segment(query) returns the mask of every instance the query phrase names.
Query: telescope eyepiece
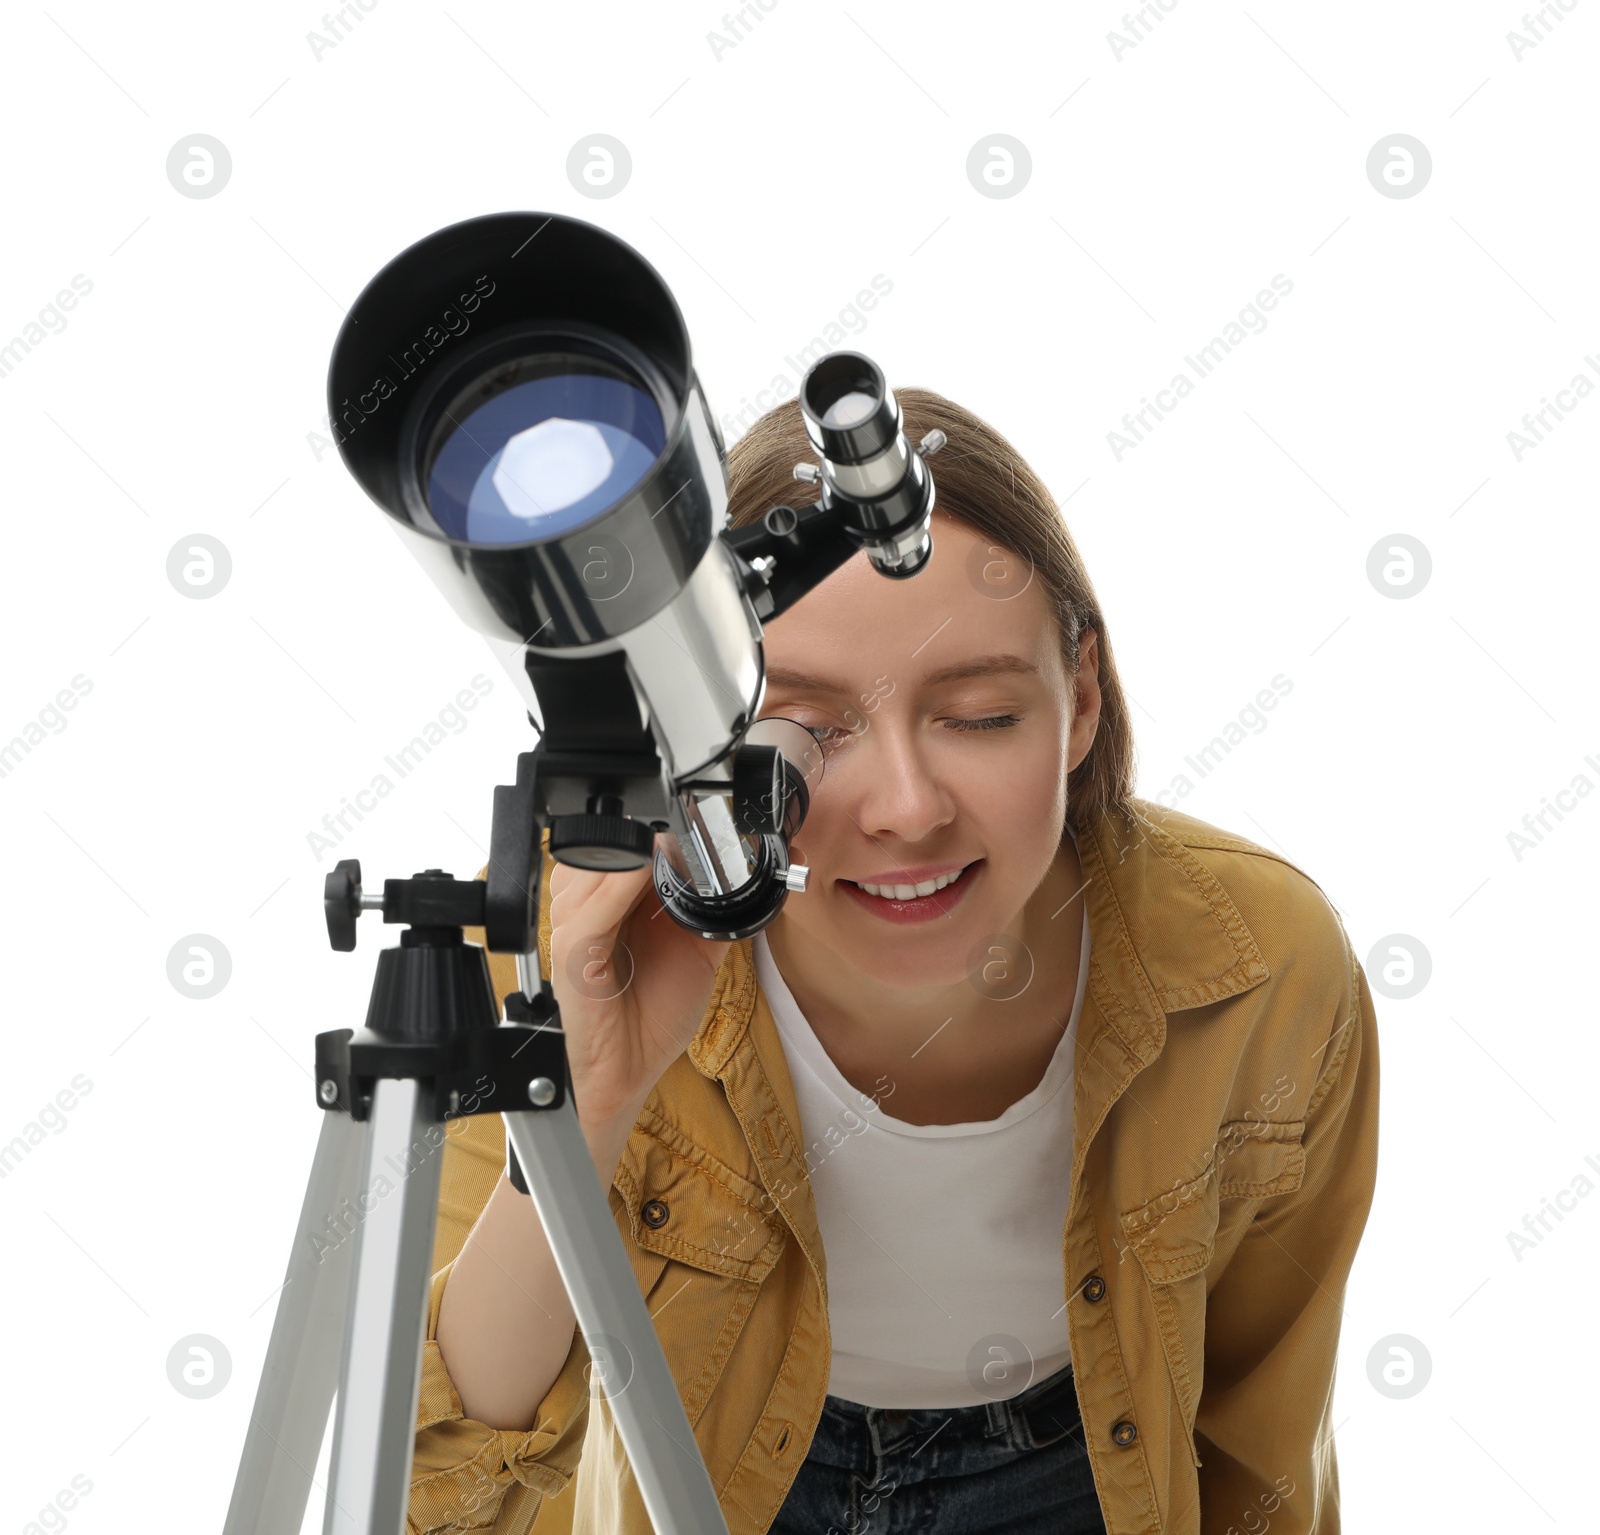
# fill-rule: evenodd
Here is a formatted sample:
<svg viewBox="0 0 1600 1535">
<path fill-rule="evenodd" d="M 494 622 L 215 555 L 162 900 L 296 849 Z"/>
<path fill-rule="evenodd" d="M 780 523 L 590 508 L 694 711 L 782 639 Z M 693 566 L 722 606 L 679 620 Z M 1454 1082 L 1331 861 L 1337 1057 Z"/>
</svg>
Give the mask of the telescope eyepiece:
<svg viewBox="0 0 1600 1535">
<path fill-rule="evenodd" d="M 821 359 L 806 373 L 799 399 L 808 435 L 819 456 L 832 465 L 858 465 L 867 463 L 893 446 L 901 430 L 900 411 L 879 367 L 863 354 L 840 350 Z"/>
<path fill-rule="evenodd" d="M 821 465 L 797 465 L 795 478 L 820 483 L 823 504 L 845 507 L 845 531 L 866 549 L 875 568 L 891 578 L 904 578 L 919 571 L 931 555 L 930 519 L 935 491 L 920 454 L 905 438 L 900 407 L 879 366 L 859 352 L 839 351 L 817 360 L 801 383 L 799 402 L 809 440 L 817 452 Z"/>
</svg>

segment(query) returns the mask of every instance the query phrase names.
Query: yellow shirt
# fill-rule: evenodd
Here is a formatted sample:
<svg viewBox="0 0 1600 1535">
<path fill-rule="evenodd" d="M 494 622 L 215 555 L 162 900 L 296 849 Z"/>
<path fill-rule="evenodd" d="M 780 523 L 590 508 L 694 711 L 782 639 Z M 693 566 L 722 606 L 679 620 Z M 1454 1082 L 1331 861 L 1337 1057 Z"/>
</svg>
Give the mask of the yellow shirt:
<svg viewBox="0 0 1600 1535">
<path fill-rule="evenodd" d="M 1331 1395 L 1345 1284 L 1374 1193 L 1378 1139 L 1378 1039 L 1372 996 L 1339 917 L 1316 883 L 1279 854 L 1137 797 L 1078 830 L 1092 952 L 1074 1059 L 1074 1137 L 1063 1251 L 1063 1296 L 1089 1458 L 1109 1535 L 1210 1535 L 1271 1524 L 1275 1535 L 1339 1535 Z M 608 1196 L 732 1535 L 764 1535 L 783 1503 L 821 1413 L 831 1357 L 825 1264 L 785 1054 L 744 940 L 729 947 L 698 1033 L 643 1105 Z M 581 1332 L 526 1433 L 466 1420 L 435 1339 L 439 1303 L 455 1257 L 505 1166 L 504 1121 L 486 1114 L 448 1121 L 408 1523 L 410 1533 L 486 1530 L 505 1535 L 652 1535 L 605 1398 L 591 1399 Z M 545 855 L 539 948 L 549 974 L 549 856 Z M 499 997 L 517 987 L 514 959 L 489 956 Z M 644 1201 L 664 1201 L 669 1218 L 656 1230 L 639 1219 Z"/>
</svg>

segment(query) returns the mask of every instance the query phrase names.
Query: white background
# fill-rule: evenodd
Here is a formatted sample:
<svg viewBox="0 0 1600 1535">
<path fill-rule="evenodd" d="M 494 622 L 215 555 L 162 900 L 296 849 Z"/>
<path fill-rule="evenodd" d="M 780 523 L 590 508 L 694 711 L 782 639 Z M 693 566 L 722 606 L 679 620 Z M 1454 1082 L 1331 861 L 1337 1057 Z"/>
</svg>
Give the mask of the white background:
<svg viewBox="0 0 1600 1535">
<path fill-rule="evenodd" d="M 328 949 L 320 886 L 335 857 L 359 856 L 370 880 L 437 864 L 469 877 L 483 863 L 493 793 L 532 739 L 512 687 L 317 436 L 329 350 L 346 307 L 383 262 L 441 224 L 504 208 L 566 212 L 604 224 L 655 263 L 681 302 L 713 409 L 730 418 L 879 273 L 893 289 L 850 339 L 900 384 L 936 387 L 995 423 L 1051 485 L 1090 566 L 1134 708 L 1145 796 L 1192 779 L 1180 807 L 1292 857 L 1336 902 L 1379 995 L 1384 1106 L 1379 1191 L 1346 1298 L 1335 1416 L 1346 1529 L 1591 1527 L 1600 1187 L 1594 1004 L 1580 970 L 1593 945 L 1600 802 L 1574 793 L 1518 855 L 1507 835 L 1600 763 L 1592 658 L 1597 400 L 1586 395 L 1519 457 L 1507 435 L 1579 373 L 1600 382 L 1600 311 L 1594 299 L 1597 7 L 1581 2 L 1519 55 L 1517 3 L 1214 7 L 1178 0 L 1130 47 L 1121 4 L 960 8 L 878 2 L 753 11 L 735 44 L 714 4 L 430 8 L 379 0 L 335 44 L 314 7 L 57 4 L 8 20 L 0 343 L 36 335 L 0 380 L 0 456 L 6 480 L 0 742 L 22 733 L 78 675 L 92 686 L 0 779 L 8 953 L 0 1137 L 28 1144 L 4 1175 L 8 1436 L 4 1528 L 20 1529 L 79 1474 L 93 1485 L 65 1520 L 86 1535 L 164 1519 L 221 1527 L 319 1120 L 309 1076 L 314 1033 L 362 1023 L 382 929 L 369 916 L 355 956 Z M 338 847 L 317 857 L 307 837 L 479 673 L 493 684 L 483 704 Z M 1293 293 L 1120 460 L 1107 436 L 1279 274 Z M 1013 197 L 980 196 L 965 171 L 973 146 L 1002 133 L 1027 146 L 1032 175 Z M 227 146 L 232 174 L 214 197 L 181 196 L 166 175 L 169 150 L 204 133 Z M 1403 133 L 1427 146 L 1432 176 L 1417 196 L 1384 196 L 1367 177 L 1368 152 Z M 598 132 L 628 146 L 631 180 L 602 201 L 568 181 L 568 152 Z M 168 1383 L 169 1354 L 192 1334 L 220 1341 L 232 1372 L 220 1393 L 192 1400 Z M 168 981 L 168 953 L 195 933 L 227 950 L 232 979 L 207 1001 Z M 1425 1389 L 1396 1399 L 1371 1384 L 1368 1356 L 1392 1334 L 1416 1340 L 1432 1365 Z M 204 533 L 232 558 L 226 587 L 198 600 L 168 580 L 169 552 Z M 1429 552 L 1428 584 L 1401 598 L 1368 580 L 1369 552 L 1403 533 Z M 1282 673 L 1293 689 L 1202 781 L 1184 765 Z M 1377 990 L 1396 934 L 1432 958 L 1429 983 L 1407 1000 Z M 1563 1190 L 1571 1210 L 1518 1254 L 1507 1237 Z M 93 286 L 55 331 L 37 317 L 80 273 Z"/>
</svg>

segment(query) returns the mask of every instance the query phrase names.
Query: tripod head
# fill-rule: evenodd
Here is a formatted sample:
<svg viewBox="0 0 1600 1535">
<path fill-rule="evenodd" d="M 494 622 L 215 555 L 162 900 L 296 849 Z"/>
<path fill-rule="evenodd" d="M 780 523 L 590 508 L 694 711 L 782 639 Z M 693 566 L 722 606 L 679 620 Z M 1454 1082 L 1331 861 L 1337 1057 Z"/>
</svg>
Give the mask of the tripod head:
<svg viewBox="0 0 1600 1535">
<path fill-rule="evenodd" d="M 384 922 L 407 924 L 399 945 L 381 950 L 364 1029 L 327 1031 L 317 1036 L 317 1094 L 320 1107 L 364 1121 L 370 1112 L 375 1084 L 381 1077 L 412 1077 L 431 1086 L 430 1110 L 436 1121 L 463 1114 L 561 1106 L 570 1088 L 557 1004 L 548 979 L 535 997 L 514 991 L 506 1000 L 506 1027 L 495 1027 L 499 1016 L 483 947 L 464 943 L 463 927 L 485 925 L 489 891 L 485 880 L 457 880 L 440 869 L 427 869 L 408 879 L 386 879 L 381 895 L 363 890 L 359 860 L 341 860 L 325 878 L 325 915 L 332 948 L 346 953 L 356 948 L 356 922 L 362 910 L 381 910 Z"/>
</svg>

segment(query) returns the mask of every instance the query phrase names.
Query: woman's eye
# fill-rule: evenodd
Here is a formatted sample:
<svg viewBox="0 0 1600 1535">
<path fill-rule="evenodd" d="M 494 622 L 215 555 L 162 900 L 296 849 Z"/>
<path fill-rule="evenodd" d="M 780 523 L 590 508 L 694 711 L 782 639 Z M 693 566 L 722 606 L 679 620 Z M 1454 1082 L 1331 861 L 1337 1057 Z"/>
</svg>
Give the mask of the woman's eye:
<svg viewBox="0 0 1600 1535">
<path fill-rule="evenodd" d="M 1011 714 L 993 716 L 969 720 L 951 720 L 946 723 L 953 728 L 964 730 L 982 730 L 1006 728 L 1020 723 L 1020 717 Z"/>
<path fill-rule="evenodd" d="M 1021 717 L 1014 714 L 1001 714 L 992 716 L 969 719 L 949 719 L 944 722 L 947 728 L 968 732 L 995 730 L 1011 727 L 1021 723 Z M 806 725 L 805 729 L 824 747 L 833 747 L 864 734 L 864 727 L 819 726 Z"/>
</svg>

